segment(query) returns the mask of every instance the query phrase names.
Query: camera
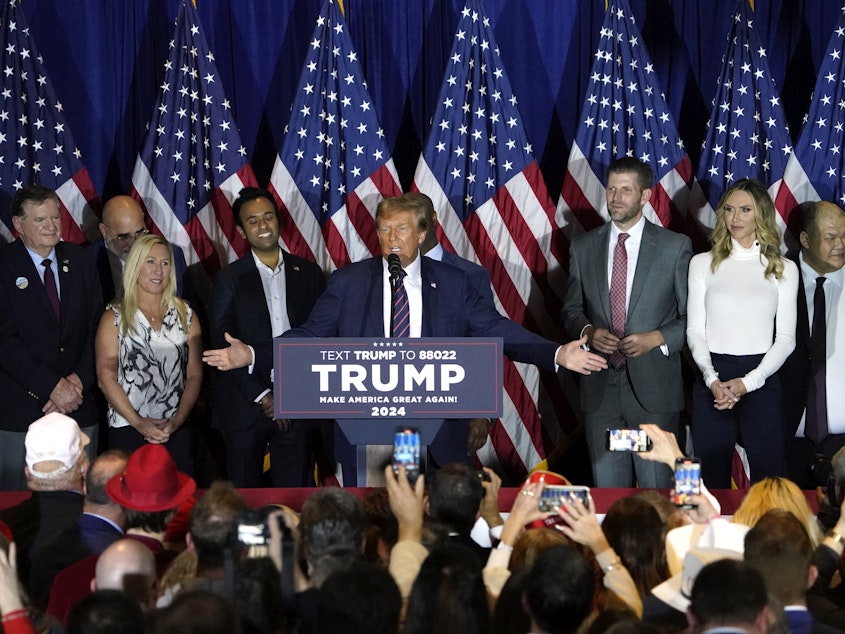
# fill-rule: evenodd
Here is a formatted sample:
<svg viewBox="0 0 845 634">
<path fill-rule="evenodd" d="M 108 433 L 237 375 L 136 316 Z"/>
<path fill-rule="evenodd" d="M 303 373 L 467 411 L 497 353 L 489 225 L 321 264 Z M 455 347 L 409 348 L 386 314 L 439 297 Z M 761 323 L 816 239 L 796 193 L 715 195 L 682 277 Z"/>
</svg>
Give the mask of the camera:
<svg viewBox="0 0 845 634">
<path fill-rule="evenodd" d="M 268 521 L 268 516 L 272 508 L 265 507 L 257 509 L 249 509 L 242 514 L 238 521 L 235 537 L 236 543 L 242 546 L 264 546 L 270 543 L 271 536 Z"/>
<path fill-rule="evenodd" d="M 249 509 L 241 514 L 238 520 L 237 527 L 233 537 L 234 545 L 245 547 L 268 547 L 271 541 L 270 520 L 270 513 L 279 510 L 278 506 L 268 505 L 260 508 Z M 277 520 L 283 544 L 286 540 L 292 540 L 292 533 L 280 516 Z"/>
<path fill-rule="evenodd" d="M 815 486 L 822 487 L 825 492 L 828 502 L 834 509 L 838 509 L 842 503 L 841 495 L 837 494 L 836 479 L 834 473 L 831 459 L 819 454 L 815 454 L 812 458 L 808 468 L 811 480 Z"/>
</svg>

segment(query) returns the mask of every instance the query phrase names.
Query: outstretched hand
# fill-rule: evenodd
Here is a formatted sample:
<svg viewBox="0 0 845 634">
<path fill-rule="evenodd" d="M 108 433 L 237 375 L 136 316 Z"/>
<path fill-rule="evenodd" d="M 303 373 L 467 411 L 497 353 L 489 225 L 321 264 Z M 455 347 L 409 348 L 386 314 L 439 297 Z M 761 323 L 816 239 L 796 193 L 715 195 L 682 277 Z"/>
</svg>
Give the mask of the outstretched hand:
<svg viewBox="0 0 845 634">
<path fill-rule="evenodd" d="M 579 340 L 573 341 L 559 347 L 555 359 L 557 364 L 575 372 L 588 375 L 595 371 L 599 371 L 608 368 L 606 358 L 583 349 L 587 341 L 587 337 L 583 336 Z"/>
<path fill-rule="evenodd" d="M 220 370 L 225 371 L 248 366 L 253 362 L 252 356 L 252 352 L 249 346 L 238 339 L 231 336 L 228 332 L 223 335 L 225 339 L 231 346 L 227 348 L 206 350 L 203 354 L 203 361 L 207 364 Z"/>
</svg>

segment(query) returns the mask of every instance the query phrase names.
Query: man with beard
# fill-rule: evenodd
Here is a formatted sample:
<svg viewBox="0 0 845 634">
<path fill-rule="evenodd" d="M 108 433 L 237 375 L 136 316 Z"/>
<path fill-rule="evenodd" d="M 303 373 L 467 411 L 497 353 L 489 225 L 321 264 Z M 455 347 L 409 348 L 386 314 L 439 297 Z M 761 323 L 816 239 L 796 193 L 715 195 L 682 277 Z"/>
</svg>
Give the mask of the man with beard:
<svg viewBox="0 0 845 634">
<path fill-rule="evenodd" d="M 596 487 L 629 487 L 634 485 L 634 467 L 639 487 L 670 487 L 672 479 L 671 468 L 656 463 L 632 459 L 628 453 L 608 452 L 605 447 L 606 429 L 635 428 L 642 423 L 653 423 L 677 435 L 679 414 L 683 404 L 680 351 L 685 341 L 688 264 L 692 254 L 691 242 L 687 237 L 664 229 L 646 220 L 642 212 L 652 194 L 653 172 L 650 166 L 634 158 L 624 157 L 609 165 L 606 198 L 610 222 L 574 239 L 570 248 L 569 279 L 562 314 L 563 327 L 571 340 L 587 336 L 590 350 L 608 357 L 608 369 L 580 377 L 580 399 L 585 418 L 587 441 Z"/>
</svg>

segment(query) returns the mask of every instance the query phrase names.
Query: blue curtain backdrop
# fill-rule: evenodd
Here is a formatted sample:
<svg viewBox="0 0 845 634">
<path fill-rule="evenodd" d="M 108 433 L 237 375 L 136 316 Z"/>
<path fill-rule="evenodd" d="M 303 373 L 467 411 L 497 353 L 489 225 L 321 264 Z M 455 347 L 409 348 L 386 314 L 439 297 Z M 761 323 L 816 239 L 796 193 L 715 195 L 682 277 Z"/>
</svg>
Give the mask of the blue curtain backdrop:
<svg viewBox="0 0 845 634">
<path fill-rule="evenodd" d="M 104 198 L 126 191 L 161 79 L 178 0 L 22 0 L 27 19 L 98 192 Z M 553 199 L 558 197 L 569 151 L 577 126 L 604 10 L 604 0 L 487 0 L 486 7 L 532 143 Z M 197 0 L 199 12 L 259 183 L 266 184 L 290 110 L 302 65 L 322 0 Z M 368 84 L 404 187 L 408 188 L 433 112 L 462 3 L 458 0 L 344 0 L 350 32 L 365 67 Z M 667 99 L 693 163 L 697 162 L 735 0 L 630 0 Z M 823 53 L 842 8 L 841 0 L 755 0 L 755 18 L 786 111 L 793 140 L 798 137 Z"/>
</svg>

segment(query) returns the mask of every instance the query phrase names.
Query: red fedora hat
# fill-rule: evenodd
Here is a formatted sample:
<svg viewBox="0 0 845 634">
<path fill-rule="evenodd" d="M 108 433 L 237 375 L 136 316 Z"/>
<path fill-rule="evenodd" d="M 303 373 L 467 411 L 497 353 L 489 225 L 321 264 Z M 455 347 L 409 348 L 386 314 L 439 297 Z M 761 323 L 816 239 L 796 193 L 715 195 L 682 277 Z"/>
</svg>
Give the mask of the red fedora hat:
<svg viewBox="0 0 845 634">
<path fill-rule="evenodd" d="M 108 482 L 106 488 L 107 493 L 115 502 L 127 508 L 143 512 L 155 512 L 176 508 L 193 494 L 196 488 L 196 483 L 190 476 L 178 471 L 174 462 L 168 451 L 162 444 L 148 444 L 138 449 L 130 456 L 124 473 L 113 477 Z"/>
</svg>

